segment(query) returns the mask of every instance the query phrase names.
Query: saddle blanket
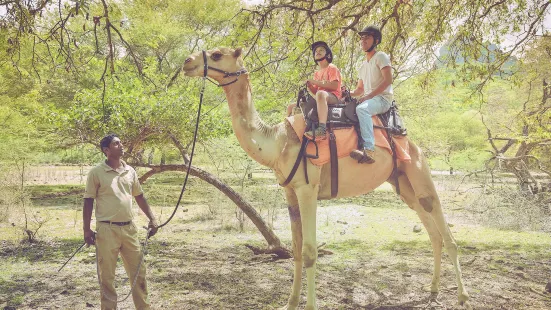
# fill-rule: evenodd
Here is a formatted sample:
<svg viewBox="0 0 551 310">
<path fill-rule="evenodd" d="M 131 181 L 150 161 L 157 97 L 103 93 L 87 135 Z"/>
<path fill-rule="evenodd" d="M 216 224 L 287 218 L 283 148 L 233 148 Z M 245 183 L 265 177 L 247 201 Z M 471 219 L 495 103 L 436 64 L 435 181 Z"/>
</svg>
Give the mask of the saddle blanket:
<svg viewBox="0 0 551 310">
<path fill-rule="evenodd" d="M 347 157 L 358 145 L 358 138 L 356 130 L 352 127 L 348 128 L 338 128 L 333 130 L 336 137 L 337 151 L 338 158 Z M 394 143 L 398 161 L 410 162 L 411 158 L 409 154 L 409 145 L 407 137 L 392 137 Z M 320 166 L 330 162 L 329 138 L 322 140 L 317 140 L 319 159 L 309 159 L 315 165 Z M 302 142 L 306 126 L 303 114 L 296 114 L 286 118 Z M 374 128 L 375 141 L 375 145 L 385 149 L 392 155 L 391 147 L 387 139 L 387 134 L 385 130 Z M 309 143 L 307 147 L 306 152 L 311 155 L 315 155 L 316 152 L 314 143 Z M 372 116 L 374 126 L 383 126 L 378 116 Z"/>
</svg>

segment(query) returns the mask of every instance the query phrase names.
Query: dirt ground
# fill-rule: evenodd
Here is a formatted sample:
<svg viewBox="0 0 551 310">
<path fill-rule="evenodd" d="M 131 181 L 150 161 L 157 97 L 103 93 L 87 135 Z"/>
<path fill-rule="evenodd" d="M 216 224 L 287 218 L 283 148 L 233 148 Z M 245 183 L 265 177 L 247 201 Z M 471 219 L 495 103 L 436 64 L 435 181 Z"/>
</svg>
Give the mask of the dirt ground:
<svg viewBox="0 0 551 310">
<path fill-rule="evenodd" d="M 340 200 L 321 203 L 318 212 L 318 243 L 334 254 L 321 256 L 318 261 L 317 292 L 319 309 L 462 309 L 457 304 L 457 287 L 451 262 L 445 253 L 443 259 L 439 303 L 429 304 L 429 294 L 422 289 L 431 279 L 433 265 L 432 252 L 426 231 L 415 233 L 412 229 L 421 222 L 388 188 L 383 188 L 358 200 Z M 292 281 L 293 263 L 291 259 L 278 260 L 268 255 L 254 255 L 244 244 L 265 245 L 263 239 L 249 222 L 241 233 L 235 225 L 234 207 L 227 201 L 218 207 L 229 210 L 210 218 L 203 216 L 212 206 L 186 204 L 172 222 L 150 241 L 146 261 L 152 309 L 275 309 L 286 304 Z M 85 249 L 59 273 L 58 268 L 82 242 L 80 210 L 55 205 L 52 201 L 42 200 L 52 219 L 39 242 L 32 244 L 15 241 L 16 230 L 8 223 L 0 223 L 0 309 L 99 309 L 99 296 L 93 248 Z M 463 275 L 474 309 L 551 309 L 551 294 L 544 293 L 544 287 L 551 278 L 551 237 L 546 233 L 527 230 L 520 231 L 484 226 L 473 222 L 471 214 L 453 207 L 455 197 L 443 195 L 444 203 L 453 206 L 447 213 L 452 231 L 459 244 Z M 280 207 L 273 215 L 273 229 L 285 244 L 290 245 L 290 232 L 287 211 Z M 126 296 L 130 284 L 118 281 L 119 297 Z M 121 309 L 134 309 L 130 298 L 119 305 Z M 124 270 L 120 263 L 117 270 L 118 280 L 125 280 Z M 300 309 L 304 308 L 306 299 L 304 278 Z M 139 226 L 146 224 L 142 215 Z M 159 206 L 154 211 L 160 215 Z M 164 208 L 165 218 L 169 209 Z"/>
</svg>

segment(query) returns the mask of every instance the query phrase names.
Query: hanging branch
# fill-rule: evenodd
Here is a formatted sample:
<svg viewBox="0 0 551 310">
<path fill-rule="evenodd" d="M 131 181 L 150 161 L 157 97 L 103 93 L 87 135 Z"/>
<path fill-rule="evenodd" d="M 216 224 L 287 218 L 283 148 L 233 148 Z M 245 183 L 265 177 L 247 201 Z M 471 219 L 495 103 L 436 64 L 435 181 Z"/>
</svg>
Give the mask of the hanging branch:
<svg viewBox="0 0 551 310">
<path fill-rule="evenodd" d="M 118 35 L 120 39 L 126 47 L 127 50 L 131 56 L 138 71 L 140 76 L 144 76 L 143 72 L 142 71 L 142 67 L 140 62 L 134 52 L 129 43 L 125 40 L 120 32 L 113 24 L 109 23 L 109 27 L 115 31 Z"/>
</svg>

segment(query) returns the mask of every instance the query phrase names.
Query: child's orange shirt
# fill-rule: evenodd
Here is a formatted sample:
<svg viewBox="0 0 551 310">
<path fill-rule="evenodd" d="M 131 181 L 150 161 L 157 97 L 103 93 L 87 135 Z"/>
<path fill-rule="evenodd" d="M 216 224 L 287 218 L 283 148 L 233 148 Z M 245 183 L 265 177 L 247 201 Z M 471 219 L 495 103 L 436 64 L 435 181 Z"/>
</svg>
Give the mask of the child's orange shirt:
<svg viewBox="0 0 551 310">
<path fill-rule="evenodd" d="M 312 85 L 312 88 L 316 90 L 323 90 L 329 93 L 333 93 L 338 99 L 342 99 L 342 93 L 341 89 L 342 81 L 340 71 L 334 64 L 329 64 L 328 68 L 321 69 L 315 72 L 313 79 L 319 81 L 324 81 L 327 83 L 334 81 L 338 81 L 338 86 L 336 90 L 332 91 L 328 90 L 321 86 Z"/>
</svg>

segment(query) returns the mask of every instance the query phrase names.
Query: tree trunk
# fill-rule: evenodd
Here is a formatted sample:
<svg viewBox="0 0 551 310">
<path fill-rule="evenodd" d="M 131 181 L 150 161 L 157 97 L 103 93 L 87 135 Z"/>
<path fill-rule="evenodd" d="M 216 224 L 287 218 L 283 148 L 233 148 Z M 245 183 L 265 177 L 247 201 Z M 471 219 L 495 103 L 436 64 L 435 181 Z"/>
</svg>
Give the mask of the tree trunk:
<svg viewBox="0 0 551 310">
<path fill-rule="evenodd" d="M 254 208 L 238 193 L 215 176 L 197 167 L 191 166 L 190 175 L 194 176 L 214 186 L 234 202 L 248 217 L 258 229 L 268 243 L 269 247 L 264 253 L 271 253 L 276 254 L 282 258 L 287 258 L 291 257 L 290 252 L 282 245 L 280 240 L 264 221 Z M 179 171 L 186 172 L 189 166 L 185 165 L 163 165 L 161 166 L 155 165 L 135 164 L 136 167 L 143 167 L 151 169 L 139 178 L 141 184 L 144 182 L 150 177 L 155 174 L 170 171 Z"/>
</svg>

